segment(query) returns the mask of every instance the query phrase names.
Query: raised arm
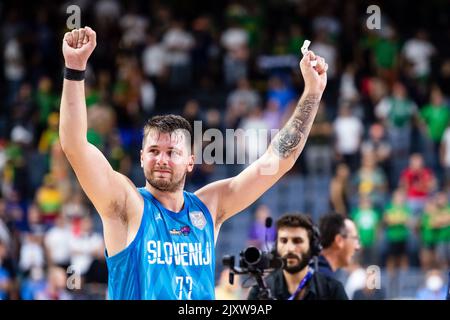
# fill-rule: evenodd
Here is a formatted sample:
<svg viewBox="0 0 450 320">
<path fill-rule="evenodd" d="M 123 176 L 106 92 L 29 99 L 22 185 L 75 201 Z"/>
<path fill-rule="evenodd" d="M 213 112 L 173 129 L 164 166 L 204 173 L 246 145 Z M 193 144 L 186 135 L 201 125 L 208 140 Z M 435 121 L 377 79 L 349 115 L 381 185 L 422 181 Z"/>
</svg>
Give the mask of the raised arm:
<svg viewBox="0 0 450 320">
<path fill-rule="evenodd" d="M 62 148 L 73 169 L 83 189 L 100 214 L 104 225 L 105 238 L 108 251 L 119 251 L 126 240 L 126 227 L 129 220 L 134 218 L 130 213 L 143 211 L 139 206 L 141 199 L 138 195 L 132 183 L 124 176 L 114 171 L 107 160 L 99 150 L 87 141 L 87 115 L 85 97 L 84 80 L 68 80 L 65 76 L 61 101 L 59 134 Z M 88 59 L 96 45 L 96 33 L 91 29 L 87 27 L 64 34 L 63 51 L 66 68 L 81 71 L 85 70 Z"/>
<path fill-rule="evenodd" d="M 238 175 L 232 178 L 215 182 L 204 187 L 196 192 L 197 196 L 209 207 L 215 217 L 217 226 L 233 215 L 241 211 L 250 205 L 292 168 L 303 149 L 312 126 L 327 81 L 326 72 L 328 67 L 323 58 L 315 56 L 310 50 L 301 60 L 300 65 L 305 84 L 305 89 L 290 119 L 274 138 L 266 152 L 256 161 Z M 316 68 L 311 65 L 313 60 L 317 60 Z"/>
</svg>

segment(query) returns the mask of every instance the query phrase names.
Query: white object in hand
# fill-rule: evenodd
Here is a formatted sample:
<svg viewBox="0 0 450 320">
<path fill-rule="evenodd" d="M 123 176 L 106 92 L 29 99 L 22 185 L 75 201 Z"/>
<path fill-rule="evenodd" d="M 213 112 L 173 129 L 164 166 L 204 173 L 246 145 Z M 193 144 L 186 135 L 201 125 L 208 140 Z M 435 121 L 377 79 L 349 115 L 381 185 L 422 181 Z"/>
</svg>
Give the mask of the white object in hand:
<svg viewBox="0 0 450 320">
<path fill-rule="evenodd" d="M 301 46 L 301 51 L 304 56 L 308 51 L 309 46 L 311 43 L 311 41 L 307 40 L 305 40 L 302 47 Z M 311 66 L 315 67 L 317 65 L 317 61 L 311 61 Z"/>
</svg>

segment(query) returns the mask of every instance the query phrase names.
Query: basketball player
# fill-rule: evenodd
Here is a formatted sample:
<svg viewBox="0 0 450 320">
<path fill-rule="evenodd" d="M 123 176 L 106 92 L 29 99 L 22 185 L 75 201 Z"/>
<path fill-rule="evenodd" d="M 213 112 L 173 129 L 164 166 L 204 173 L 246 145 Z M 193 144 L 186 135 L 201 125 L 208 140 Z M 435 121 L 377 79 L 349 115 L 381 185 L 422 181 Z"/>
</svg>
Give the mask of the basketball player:
<svg viewBox="0 0 450 320">
<path fill-rule="evenodd" d="M 193 171 L 194 158 L 191 148 L 191 127 L 183 117 L 171 115 L 152 117 L 144 128 L 144 135 L 140 159 L 146 181 L 145 187 L 137 189 L 128 178 L 113 170 L 109 163 L 102 153 L 86 140 L 87 120 L 84 85 L 84 73 L 88 59 L 96 45 L 96 34 L 89 26 L 65 34 L 62 47 L 65 63 L 64 78 L 60 115 L 60 143 L 83 189 L 99 213 L 103 224 L 109 279 L 108 295 L 110 299 L 214 299 L 214 276 L 215 264 L 214 247 L 220 227 L 224 221 L 248 207 L 285 174 L 294 164 L 304 146 L 315 116 L 327 81 L 326 72 L 328 67 L 323 58 L 316 56 L 310 51 L 301 59 L 300 66 L 305 83 L 305 90 L 290 120 L 275 137 L 265 153 L 237 176 L 209 184 L 194 193 L 183 191 L 186 173 Z M 263 174 L 263 169 L 269 167 L 278 168 L 273 174 Z M 312 60 L 317 62 L 315 68 L 311 64 Z"/>
</svg>

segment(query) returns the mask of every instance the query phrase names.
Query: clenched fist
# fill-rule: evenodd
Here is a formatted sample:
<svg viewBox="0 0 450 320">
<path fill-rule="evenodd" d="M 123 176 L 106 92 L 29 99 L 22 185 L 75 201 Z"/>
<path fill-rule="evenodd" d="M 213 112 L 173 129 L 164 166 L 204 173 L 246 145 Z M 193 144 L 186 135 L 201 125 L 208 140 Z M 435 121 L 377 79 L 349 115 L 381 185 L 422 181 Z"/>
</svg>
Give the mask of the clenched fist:
<svg viewBox="0 0 450 320">
<path fill-rule="evenodd" d="M 63 53 L 65 60 L 65 66 L 68 68 L 82 71 L 86 69 L 88 59 L 94 50 L 96 46 L 96 32 L 89 27 L 84 27 L 86 28 L 75 29 L 65 34 L 62 47 Z"/>
<path fill-rule="evenodd" d="M 316 94 L 322 94 L 325 89 L 327 82 L 327 76 L 326 72 L 328 68 L 328 65 L 322 57 L 315 55 L 312 51 L 308 51 L 303 57 L 300 62 L 300 68 L 304 79 L 305 85 L 305 91 Z M 316 64 L 314 67 L 311 63 L 316 60 Z"/>
</svg>

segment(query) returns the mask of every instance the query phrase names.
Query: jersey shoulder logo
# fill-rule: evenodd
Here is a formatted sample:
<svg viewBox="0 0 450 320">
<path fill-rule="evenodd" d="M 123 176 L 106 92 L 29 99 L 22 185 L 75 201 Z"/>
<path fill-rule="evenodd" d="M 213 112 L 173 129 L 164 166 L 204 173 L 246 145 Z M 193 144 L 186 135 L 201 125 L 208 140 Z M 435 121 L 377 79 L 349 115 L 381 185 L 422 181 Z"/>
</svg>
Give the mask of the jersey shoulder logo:
<svg viewBox="0 0 450 320">
<path fill-rule="evenodd" d="M 190 219 L 193 225 L 197 228 L 201 230 L 203 230 L 206 225 L 206 219 L 203 213 L 204 212 L 198 211 L 191 211 L 193 212 L 189 212 Z"/>
<path fill-rule="evenodd" d="M 188 226 L 184 226 L 179 229 L 180 230 L 174 229 L 172 229 L 169 231 L 171 235 L 179 235 L 188 236 L 190 234 L 191 230 L 192 229 Z"/>
</svg>

